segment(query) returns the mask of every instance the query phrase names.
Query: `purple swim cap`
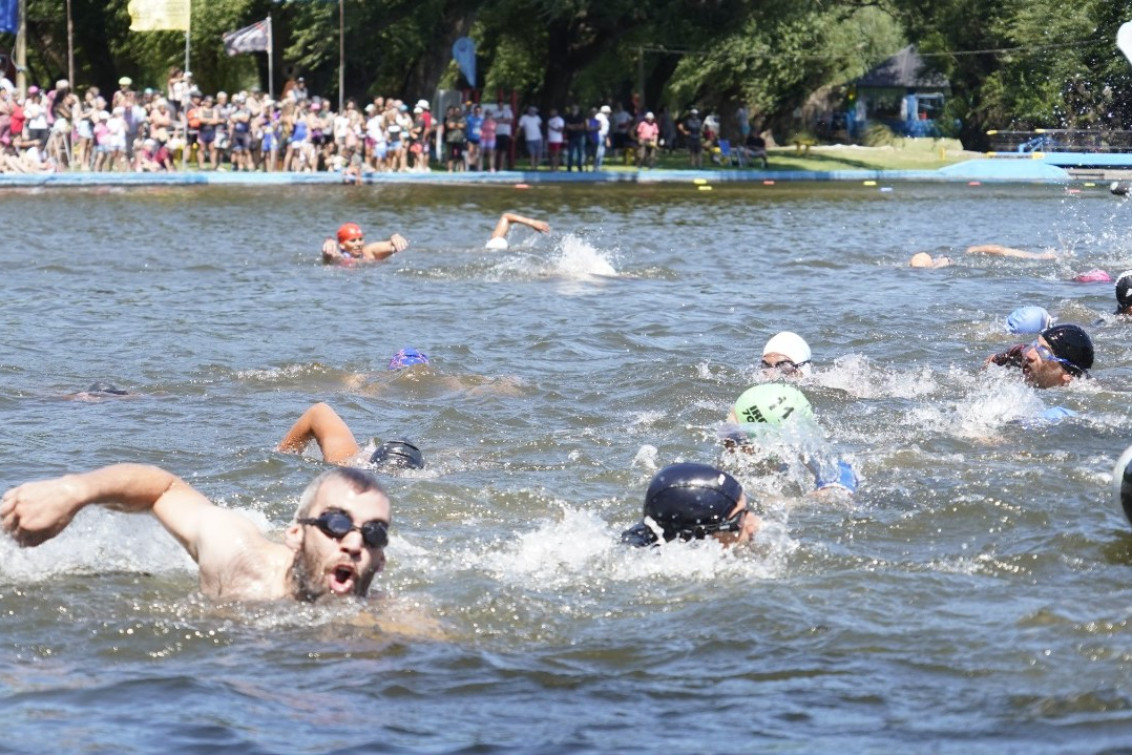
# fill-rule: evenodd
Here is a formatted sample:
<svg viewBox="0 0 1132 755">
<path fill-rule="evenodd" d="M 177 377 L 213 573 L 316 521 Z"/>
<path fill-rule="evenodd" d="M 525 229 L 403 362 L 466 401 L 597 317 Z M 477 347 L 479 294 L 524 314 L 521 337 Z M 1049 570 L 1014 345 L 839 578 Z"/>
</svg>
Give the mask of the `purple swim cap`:
<svg viewBox="0 0 1132 755">
<path fill-rule="evenodd" d="M 420 364 L 428 364 L 429 362 L 427 355 L 411 347 L 407 347 L 402 349 L 393 356 L 388 365 L 388 370 L 398 370 L 410 366 Z"/>
</svg>

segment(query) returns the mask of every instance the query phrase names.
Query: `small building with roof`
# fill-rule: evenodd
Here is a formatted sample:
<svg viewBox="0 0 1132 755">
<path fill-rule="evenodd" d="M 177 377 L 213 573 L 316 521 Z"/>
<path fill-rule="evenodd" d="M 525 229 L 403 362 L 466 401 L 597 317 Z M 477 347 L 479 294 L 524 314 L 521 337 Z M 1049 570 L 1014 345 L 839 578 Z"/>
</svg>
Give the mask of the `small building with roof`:
<svg viewBox="0 0 1132 755">
<path fill-rule="evenodd" d="M 908 45 L 852 82 L 850 89 L 851 115 L 859 134 L 868 123 L 883 123 L 899 134 L 910 136 L 939 136 L 936 120 L 941 114 L 946 97 L 950 92 L 950 82 L 941 74 L 926 67 L 914 44 Z"/>
</svg>

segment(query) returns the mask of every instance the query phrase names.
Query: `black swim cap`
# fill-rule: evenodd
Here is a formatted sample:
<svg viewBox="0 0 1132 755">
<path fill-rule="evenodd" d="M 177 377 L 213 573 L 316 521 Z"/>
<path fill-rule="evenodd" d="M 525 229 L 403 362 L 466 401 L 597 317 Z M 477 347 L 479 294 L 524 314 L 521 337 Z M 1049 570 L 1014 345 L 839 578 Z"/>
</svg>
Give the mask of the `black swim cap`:
<svg viewBox="0 0 1132 755">
<path fill-rule="evenodd" d="M 743 489 L 739 482 L 729 474 L 709 465 L 696 463 L 679 463 L 665 467 L 654 476 L 647 490 L 643 511 L 644 517 L 653 520 L 662 531 L 665 541 L 699 539 L 717 530 L 742 497 Z M 647 522 L 641 522 L 622 534 L 622 542 L 634 545 L 649 545 L 659 539 Z"/>
<path fill-rule="evenodd" d="M 1132 306 L 1132 270 L 1121 273 L 1116 282 L 1115 287 L 1115 291 L 1118 307 L 1115 314 L 1123 314 L 1128 307 Z"/>
<path fill-rule="evenodd" d="M 1069 324 L 1052 326 L 1041 332 L 1041 336 L 1049 345 L 1050 349 L 1055 356 L 1070 362 L 1072 366 L 1076 368 L 1076 374 L 1087 376 L 1087 371 L 1094 364 L 1094 348 L 1091 339 L 1085 331 L 1077 325 Z M 1070 373 L 1075 371 L 1070 368 Z"/>
<path fill-rule="evenodd" d="M 423 455 L 419 448 L 410 442 L 405 440 L 386 441 L 374 451 L 369 460 L 371 464 L 385 464 L 401 468 L 420 469 L 424 467 Z"/>
<path fill-rule="evenodd" d="M 87 388 L 86 392 L 92 394 L 127 395 L 128 391 L 122 389 L 111 383 L 101 381 L 97 381 Z"/>
</svg>

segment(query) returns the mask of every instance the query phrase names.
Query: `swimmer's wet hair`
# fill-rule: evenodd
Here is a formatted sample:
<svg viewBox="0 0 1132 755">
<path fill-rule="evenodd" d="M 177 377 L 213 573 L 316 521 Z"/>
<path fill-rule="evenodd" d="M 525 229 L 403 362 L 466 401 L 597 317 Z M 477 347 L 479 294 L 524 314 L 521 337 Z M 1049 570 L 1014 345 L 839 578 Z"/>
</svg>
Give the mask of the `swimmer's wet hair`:
<svg viewBox="0 0 1132 755">
<path fill-rule="evenodd" d="M 388 494 L 375 475 L 365 470 L 349 467 L 339 467 L 327 471 L 316 477 L 306 488 L 301 495 L 299 504 L 294 517 L 296 520 L 307 516 L 322 485 L 332 479 L 342 479 L 352 491 L 359 494 L 371 491 L 376 491 L 388 498 Z"/>
</svg>

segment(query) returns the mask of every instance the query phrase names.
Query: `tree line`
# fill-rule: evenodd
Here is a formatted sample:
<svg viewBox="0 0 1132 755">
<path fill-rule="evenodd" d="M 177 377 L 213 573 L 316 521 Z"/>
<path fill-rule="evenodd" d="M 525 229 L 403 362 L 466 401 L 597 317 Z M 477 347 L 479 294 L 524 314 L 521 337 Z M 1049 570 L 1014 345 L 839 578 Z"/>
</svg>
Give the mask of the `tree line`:
<svg viewBox="0 0 1132 755">
<path fill-rule="evenodd" d="M 453 41 L 467 35 L 477 42 L 477 89 L 486 99 L 515 90 L 521 102 L 544 107 L 618 101 L 654 109 L 664 105 L 677 112 L 693 105 L 730 114 L 741 104 L 767 127 L 786 127 L 793 112 L 815 92 L 829 91 L 833 98 L 854 79 L 910 42 L 916 44 L 927 66 L 945 75 L 952 85 L 944 114 L 968 149 L 985 149 L 987 129 L 1074 128 L 1122 129 L 1132 123 L 1132 67 L 1115 46 L 1116 30 L 1132 16 L 1132 0 L 731 0 L 289 0 L 193 0 L 189 64 L 199 85 L 207 91 L 269 85 L 266 54 L 226 56 L 221 35 L 271 16 L 275 33 L 274 66 L 276 92 L 288 75 L 304 75 L 311 91 L 338 100 L 340 1 L 343 20 L 345 96 L 361 100 L 380 95 L 427 97 L 439 89 L 471 90 L 451 57 Z M 120 75 L 131 75 L 137 86 L 163 89 L 170 67 L 184 64 L 185 40 L 183 32 L 131 32 L 126 0 L 27 0 L 28 82 L 46 84 L 68 75 L 68 5 L 72 16 L 75 84 L 111 90 Z M 0 35 L 0 49 L 14 47 L 12 35 Z"/>
</svg>

